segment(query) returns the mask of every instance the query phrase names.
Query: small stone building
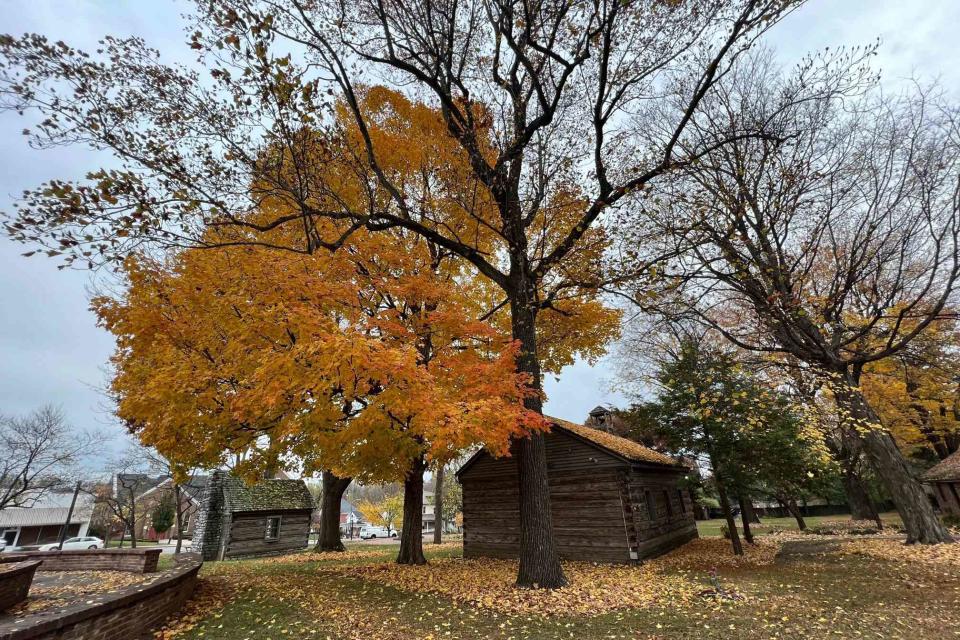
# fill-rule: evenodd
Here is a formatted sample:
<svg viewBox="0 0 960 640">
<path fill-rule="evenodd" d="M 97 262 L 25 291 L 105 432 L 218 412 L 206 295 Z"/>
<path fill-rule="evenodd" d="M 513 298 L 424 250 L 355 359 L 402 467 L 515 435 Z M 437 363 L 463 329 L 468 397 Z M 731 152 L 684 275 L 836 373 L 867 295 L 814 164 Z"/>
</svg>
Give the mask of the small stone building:
<svg viewBox="0 0 960 640">
<path fill-rule="evenodd" d="M 561 557 L 572 560 L 627 563 L 662 554 L 698 536 L 694 518 L 694 505 L 688 491 L 680 483 L 690 470 L 672 458 L 632 441 L 602 430 L 551 418 L 554 424 L 546 439 L 547 464 L 554 531 Z M 514 558 L 519 552 L 519 499 L 517 465 L 513 457 L 496 458 L 483 449 L 466 462 L 456 475 L 463 488 L 464 556 Z"/>
<path fill-rule="evenodd" d="M 920 479 L 932 486 L 938 503 L 942 512 L 949 515 L 960 516 L 960 451 L 957 451 L 924 473 Z"/>
<path fill-rule="evenodd" d="M 269 479 L 250 485 L 220 469 L 213 472 L 209 478 L 196 519 L 193 541 L 193 551 L 200 553 L 204 560 L 221 560 L 231 558 L 281 554 L 303 549 L 307 546 L 314 501 L 303 480 L 281 479 Z"/>
</svg>

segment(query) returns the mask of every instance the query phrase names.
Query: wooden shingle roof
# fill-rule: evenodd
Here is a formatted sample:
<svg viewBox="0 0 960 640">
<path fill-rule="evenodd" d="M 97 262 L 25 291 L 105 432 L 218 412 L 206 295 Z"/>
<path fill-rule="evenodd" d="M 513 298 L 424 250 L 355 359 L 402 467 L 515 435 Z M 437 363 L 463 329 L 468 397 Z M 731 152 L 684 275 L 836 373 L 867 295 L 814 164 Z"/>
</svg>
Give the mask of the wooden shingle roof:
<svg viewBox="0 0 960 640">
<path fill-rule="evenodd" d="M 956 481 L 960 482 L 960 451 L 957 451 L 921 475 L 921 479 L 926 482 L 945 482 Z"/>
<path fill-rule="evenodd" d="M 226 510 L 231 512 L 306 510 L 312 510 L 314 506 L 313 498 L 303 480 L 283 479 L 274 479 L 264 480 L 252 485 L 248 485 L 238 478 L 227 473 L 223 482 L 223 492 Z"/>
<path fill-rule="evenodd" d="M 562 431 L 566 431 L 604 449 L 612 452 L 632 462 L 665 465 L 676 467 L 684 466 L 680 462 L 665 454 L 656 451 L 634 441 L 601 430 L 551 417 L 545 417 Z"/>
<path fill-rule="evenodd" d="M 545 419 L 552 423 L 552 430 L 556 432 L 562 432 L 572 437 L 583 441 L 630 463 L 654 465 L 670 467 L 676 470 L 689 470 L 688 466 L 678 460 L 631 440 L 597 429 L 544 415 Z M 468 468 L 484 455 L 489 455 L 485 449 L 481 449 L 468 459 L 456 472 L 457 477 L 461 477 Z"/>
</svg>

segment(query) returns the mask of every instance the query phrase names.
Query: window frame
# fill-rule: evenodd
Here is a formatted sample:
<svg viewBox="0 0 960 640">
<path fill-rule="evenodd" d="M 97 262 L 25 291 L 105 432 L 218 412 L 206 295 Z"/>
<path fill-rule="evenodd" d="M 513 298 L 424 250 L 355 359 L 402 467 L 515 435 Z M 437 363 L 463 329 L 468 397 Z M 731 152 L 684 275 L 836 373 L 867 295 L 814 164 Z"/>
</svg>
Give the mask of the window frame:
<svg viewBox="0 0 960 640">
<path fill-rule="evenodd" d="M 264 542 L 277 542 L 280 538 L 282 522 L 282 516 L 278 515 L 274 516 L 267 516 L 266 521 L 264 535 Z M 276 526 L 271 537 L 271 521 L 276 521 Z"/>
<path fill-rule="evenodd" d="M 655 521 L 657 518 L 657 510 L 652 491 L 648 489 L 644 491 L 648 520 Z"/>
</svg>

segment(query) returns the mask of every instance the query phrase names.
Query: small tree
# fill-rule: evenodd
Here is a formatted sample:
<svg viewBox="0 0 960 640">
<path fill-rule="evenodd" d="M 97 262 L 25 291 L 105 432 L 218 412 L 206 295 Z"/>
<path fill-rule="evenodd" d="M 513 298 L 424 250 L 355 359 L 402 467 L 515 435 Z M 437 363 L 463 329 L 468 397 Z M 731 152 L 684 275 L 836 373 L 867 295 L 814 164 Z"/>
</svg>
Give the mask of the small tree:
<svg viewBox="0 0 960 640">
<path fill-rule="evenodd" d="M 819 466 L 827 455 L 816 434 L 805 430 L 803 417 L 788 398 L 737 360 L 736 354 L 711 342 L 710 335 L 689 331 L 675 341 L 664 342 L 653 379 L 658 388 L 656 400 L 639 405 L 636 411 L 623 412 L 632 433 L 640 433 L 664 443 L 674 451 L 704 458 L 712 470 L 712 481 L 726 520 L 734 553 L 743 554 L 731 503 L 734 496 L 744 505 L 749 496 L 766 488 L 791 502 L 819 472 Z M 744 522 L 744 534 L 752 541 L 747 518 Z"/>
<path fill-rule="evenodd" d="M 363 502 L 356 506 L 370 524 L 386 528 L 390 536 L 403 527 L 403 495 L 395 494 L 376 502 Z M 415 535 L 420 535 L 420 532 L 414 532 Z"/>
<path fill-rule="evenodd" d="M 157 534 L 161 536 L 166 533 L 173 527 L 176 515 L 176 510 L 174 505 L 172 492 L 167 492 L 151 513 L 151 521 L 152 527 Z"/>
</svg>

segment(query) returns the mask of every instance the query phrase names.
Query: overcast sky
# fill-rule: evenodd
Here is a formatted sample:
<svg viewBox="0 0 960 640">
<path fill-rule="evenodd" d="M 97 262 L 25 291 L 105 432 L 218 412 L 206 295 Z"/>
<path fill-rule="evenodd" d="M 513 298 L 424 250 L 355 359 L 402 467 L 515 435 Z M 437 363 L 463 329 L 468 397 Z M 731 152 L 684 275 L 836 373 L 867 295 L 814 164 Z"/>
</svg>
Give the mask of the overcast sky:
<svg viewBox="0 0 960 640">
<path fill-rule="evenodd" d="M 97 327 L 88 307 L 89 272 L 57 271 L 55 260 L 38 257 L 27 259 L 19 255 L 27 249 L 0 236 L 0 414 L 23 413 L 49 402 L 62 405 L 71 423 L 82 428 L 101 428 L 110 421 L 97 388 L 105 384 L 103 369 L 114 347 L 111 337 Z M 956 31 L 960 21 L 960 2 L 953 0 L 812 0 L 776 27 L 768 39 L 786 65 L 808 52 L 830 46 L 868 44 L 880 37 L 883 43 L 876 65 L 882 70 L 885 83 L 894 84 L 911 75 L 940 78 L 948 89 L 960 96 L 960 58 Z M 90 50 L 105 34 L 142 36 L 169 59 L 191 60 L 180 15 L 187 7 L 185 3 L 160 0 L 0 0 L 3 16 L 1 31 L 17 35 L 28 30 Z M 77 178 L 99 165 L 99 157 L 79 149 L 38 152 L 29 149 L 20 133 L 26 123 L 11 113 L 0 115 L 0 208 L 7 212 L 19 192 L 50 178 Z M 596 404 L 623 403 L 624 398 L 608 389 L 612 372 L 608 361 L 591 367 L 583 363 L 565 369 L 559 379 L 547 379 L 548 414 L 580 422 Z"/>
</svg>

